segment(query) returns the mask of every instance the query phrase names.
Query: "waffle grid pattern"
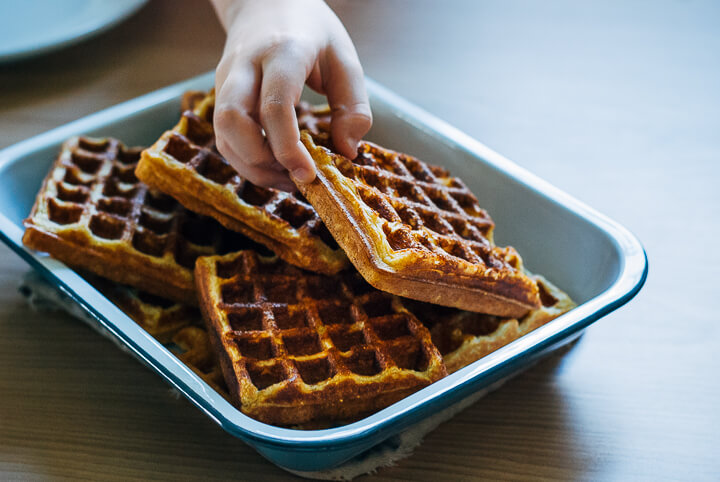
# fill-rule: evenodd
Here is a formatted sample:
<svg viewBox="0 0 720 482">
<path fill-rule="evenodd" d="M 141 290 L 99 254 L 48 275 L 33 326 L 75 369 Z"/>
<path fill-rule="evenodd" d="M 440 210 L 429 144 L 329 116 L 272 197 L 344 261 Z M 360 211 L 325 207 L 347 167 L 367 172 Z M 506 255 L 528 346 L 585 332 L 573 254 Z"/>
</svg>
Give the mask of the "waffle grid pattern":
<svg viewBox="0 0 720 482">
<path fill-rule="evenodd" d="M 127 148 L 115 139 L 94 139 L 81 137 L 72 139 L 65 144 L 38 197 L 31 216 L 26 222 L 27 231 L 24 239 L 27 245 L 45 251 L 68 264 L 80 266 L 115 281 L 132 285 L 161 296 L 192 302 L 194 290 L 192 275 L 195 259 L 202 255 L 212 255 L 249 246 L 239 235 L 231 234 L 212 219 L 200 216 L 183 208 L 169 196 L 152 191 L 135 177 L 134 171 L 140 155 L 140 148 Z"/>
<path fill-rule="evenodd" d="M 404 277 L 417 279 L 420 283 L 483 289 L 523 305 L 516 313 L 539 306 L 536 285 L 522 273 L 522 261 L 513 247 L 496 247 L 492 241 L 494 224 L 487 212 L 480 208 L 478 200 L 458 178 L 453 177 L 443 168 L 429 165 L 414 157 L 387 149 L 368 142 L 361 142 L 357 157 L 352 160 L 332 152 L 327 134 L 314 135 L 304 132 L 301 138 L 317 163 L 323 181 L 299 186 L 322 215 L 356 266 L 367 280 L 375 279 L 377 287 L 404 296 L 412 296 L 410 287 L 402 292 Z M 387 281 L 380 286 L 377 273 L 384 270 L 399 282 Z M 363 241 L 354 246 L 348 240 L 347 229 L 354 231 Z M 353 253 L 363 250 L 373 266 L 366 266 L 361 257 Z M 482 307 L 456 306 L 482 312 Z M 343 219 L 348 212 L 352 220 L 349 224 Z M 454 300 L 449 291 L 445 302 Z M 442 302 L 436 299 L 425 299 L 421 297 L 423 301 Z"/>
<path fill-rule="evenodd" d="M 387 404 L 445 375 L 444 365 L 426 330 L 413 315 L 403 308 L 398 298 L 374 289 L 354 272 L 332 277 L 304 273 L 280 260 L 260 257 L 249 251 L 223 257 L 203 258 L 198 262 L 198 281 L 208 283 L 201 293 L 206 319 L 212 321 L 227 359 L 226 379 L 237 386 L 237 399 L 244 412 L 269 423 L 292 424 L 307 422 L 318 417 L 347 418 L 362 412 L 380 408 L 375 403 Z"/>
<path fill-rule="evenodd" d="M 177 125 L 162 136 L 160 140 L 143 154 L 138 176 L 152 186 L 175 197 L 191 209 L 216 218 L 227 227 L 243 233 L 259 242 L 264 243 L 286 261 L 312 271 L 335 273 L 347 265 L 347 259 L 311 205 L 296 194 L 257 186 L 240 177 L 237 173 L 217 151 L 212 123 L 215 95 L 211 93 L 191 111 L 185 111 Z M 301 117 L 305 123 L 312 123 L 315 110 L 307 107 Z M 324 125 L 322 120 L 316 119 L 315 127 Z"/>
<path fill-rule="evenodd" d="M 520 260 L 513 251 L 503 250 L 492 245 L 492 232 L 494 225 L 488 214 L 480 208 L 477 200 L 458 178 L 451 177 L 445 169 L 435 166 L 429 166 L 413 157 L 387 150 L 364 141 L 357 157 L 351 161 L 345 158 L 337 165 L 340 172 L 354 184 L 360 197 L 366 206 L 380 215 L 386 222 L 383 229 L 393 250 L 399 250 L 411 248 L 427 250 L 439 256 L 457 258 L 471 263 L 499 269 L 517 268 Z"/>
</svg>

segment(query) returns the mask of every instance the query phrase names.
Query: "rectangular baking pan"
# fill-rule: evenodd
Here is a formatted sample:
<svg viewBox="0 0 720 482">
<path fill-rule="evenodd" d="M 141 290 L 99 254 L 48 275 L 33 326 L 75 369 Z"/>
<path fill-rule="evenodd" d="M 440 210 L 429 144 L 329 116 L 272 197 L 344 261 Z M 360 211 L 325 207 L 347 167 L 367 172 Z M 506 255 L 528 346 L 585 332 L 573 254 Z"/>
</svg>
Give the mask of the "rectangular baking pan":
<svg viewBox="0 0 720 482">
<path fill-rule="evenodd" d="M 499 245 L 511 244 L 520 251 L 529 270 L 542 274 L 570 294 L 579 306 L 570 312 L 480 360 L 385 409 L 355 423 L 331 429 L 308 431 L 277 428 L 247 417 L 221 397 L 84 280 L 64 264 L 24 248 L 21 242 L 23 219 L 28 215 L 40 184 L 64 140 L 74 135 L 113 136 L 130 145 L 149 146 L 167 129 L 175 124 L 179 116 L 179 98 L 184 91 L 194 89 L 208 90 L 214 84 L 211 72 L 107 109 L 32 138 L 0 151 L 0 238 L 50 282 L 74 300 L 123 345 L 228 432 L 243 440 L 273 462 L 291 470 L 308 471 L 332 468 L 447 407 L 528 366 L 539 357 L 577 335 L 591 323 L 630 300 L 640 290 L 647 273 L 647 258 L 639 241 L 622 226 L 600 214 L 440 120 L 413 105 L 369 79 L 367 83 L 375 120 L 367 139 L 445 167 L 464 180 L 496 222 L 496 239 Z M 311 102 L 323 101 L 310 92 L 304 97 Z"/>
</svg>

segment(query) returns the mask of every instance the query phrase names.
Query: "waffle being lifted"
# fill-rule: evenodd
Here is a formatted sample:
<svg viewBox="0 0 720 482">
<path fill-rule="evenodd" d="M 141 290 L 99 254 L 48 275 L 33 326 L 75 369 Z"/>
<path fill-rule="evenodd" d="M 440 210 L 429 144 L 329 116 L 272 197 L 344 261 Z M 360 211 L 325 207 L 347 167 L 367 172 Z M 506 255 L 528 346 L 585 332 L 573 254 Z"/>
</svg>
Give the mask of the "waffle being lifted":
<svg viewBox="0 0 720 482">
<path fill-rule="evenodd" d="M 259 187 L 242 178 L 217 152 L 212 121 L 215 98 L 212 92 L 191 111 L 186 111 L 173 129 L 164 133 L 152 147 L 144 151 L 136 172 L 138 177 L 147 184 L 174 197 L 191 210 L 214 218 L 231 230 L 238 231 L 267 246 L 286 261 L 309 270 L 332 274 L 347 266 L 347 258 L 338 246 L 317 214 L 309 204 L 295 195 L 278 190 Z M 309 110 L 299 116 L 311 123 L 313 112 Z"/>
<path fill-rule="evenodd" d="M 257 245 L 240 235 L 229 232 L 212 219 L 199 216 L 185 209 L 168 196 L 150 190 L 135 177 L 134 171 L 140 155 L 140 148 L 127 148 L 115 139 L 72 138 L 66 142 L 39 192 L 29 218 L 25 220 L 24 244 L 30 248 L 48 253 L 56 259 L 120 283 L 133 286 L 156 295 L 187 303 L 195 303 L 196 297 L 192 270 L 197 256 L 220 254 Z"/>
<path fill-rule="evenodd" d="M 416 158 L 389 150 L 368 142 L 362 142 L 357 157 L 351 160 L 333 152 L 325 134 L 312 135 L 305 130 L 300 137 L 317 164 L 318 178 L 310 184 L 296 183 L 321 216 L 337 241 L 366 280 L 376 288 L 413 299 L 502 316 L 519 317 L 540 306 L 538 288 L 534 281 L 523 273 L 521 259 L 514 249 L 496 247 L 492 241 L 493 222 L 474 196 L 459 179 L 450 176 L 446 169 L 428 165 Z"/>
<path fill-rule="evenodd" d="M 355 273 L 347 271 L 332 277 L 305 273 L 277 258 L 264 258 L 250 250 L 221 257 L 202 257 L 197 262 L 196 275 L 203 313 L 232 397 L 244 413 L 266 423 L 291 425 L 320 420 L 351 419 L 385 407 L 444 376 L 446 371 L 439 352 L 432 343 L 428 330 L 400 304 L 400 299 L 374 289 Z"/>
<path fill-rule="evenodd" d="M 519 319 L 507 318 L 455 309 L 412 300 L 404 300 L 405 306 L 418 317 L 423 324 L 429 329 L 433 342 L 442 355 L 448 372 L 452 373 L 489 354 L 522 336 L 534 330 L 574 308 L 575 304 L 568 295 L 539 275 L 531 275 L 539 287 L 542 306 Z"/>
</svg>

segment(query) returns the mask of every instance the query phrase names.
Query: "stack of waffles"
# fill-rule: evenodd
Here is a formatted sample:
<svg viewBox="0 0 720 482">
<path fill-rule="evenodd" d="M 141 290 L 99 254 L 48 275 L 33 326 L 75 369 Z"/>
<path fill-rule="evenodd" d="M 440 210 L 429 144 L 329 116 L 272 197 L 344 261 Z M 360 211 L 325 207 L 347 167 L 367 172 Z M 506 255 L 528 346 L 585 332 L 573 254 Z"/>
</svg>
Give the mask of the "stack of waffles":
<svg viewBox="0 0 720 482">
<path fill-rule="evenodd" d="M 318 178 L 290 193 L 257 186 L 242 178 L 217 151 L 213 127 L 214 93 L 190 92 L 184 96 L 180 121 L 147 149 L 126 147 L 118 139 L 74 138 L 66 142 L 44 181 L 26 225 L 24 243 L 83 271 L 87 280 L 153 336 L 166 345 L 203 380 L 252 418 L 278 426 L 309 427 L 352 421 L 383 408 L 477 360 L 572 309 L 572 299 L 544 278 L 527 272 L 514 248 L 496 246 L 493 240 L 494 223 L 462 181 L 441 168 L 363 140 L 354 160 L 335 153 L 329 133 L 330 114 L 327 108 L 302 105 L 296 111 L 302 139 L 317 165 Z"/>
</svg>

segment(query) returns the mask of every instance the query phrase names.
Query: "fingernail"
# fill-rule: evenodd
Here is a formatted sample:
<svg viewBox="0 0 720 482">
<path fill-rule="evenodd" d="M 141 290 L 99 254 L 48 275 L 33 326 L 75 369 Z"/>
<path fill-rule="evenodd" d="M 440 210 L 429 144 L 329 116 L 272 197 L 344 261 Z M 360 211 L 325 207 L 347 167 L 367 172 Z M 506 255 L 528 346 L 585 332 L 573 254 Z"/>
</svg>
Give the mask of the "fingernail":
<svg viewBox="0 0 720 482">
<path fill-rule="evenodd" d="M 357 152 L 359 145 L 359 139 L 355 139 L 351 137 L 348 140 L 348 144 L 350 147 L 353 153 L 354 158 L 356 154 L 357 156 Z"/>
<path fill-rule="evenodd" d="M 297 168 L 292 171 L 292 176 L 299 181 L 304 183 L 308 183 L 312 181 L 315 177 L 313 172 L 305 168 Z"/>
<path fill-rule="evenodd" d="M 297 186 L 293 183 L 289 182 L 287 183 L 283 182 L 276 186 L 277 189 L 288 192 L 293 192 L 297 191 Z"/>
</svg>

